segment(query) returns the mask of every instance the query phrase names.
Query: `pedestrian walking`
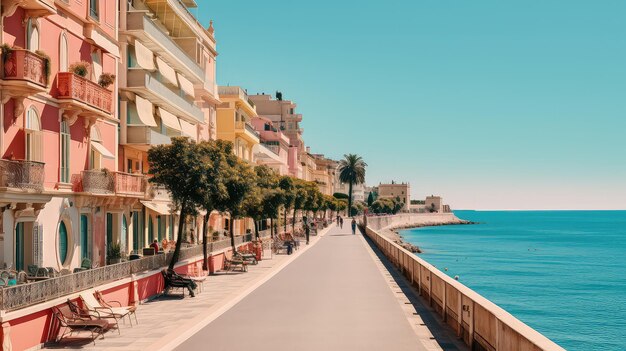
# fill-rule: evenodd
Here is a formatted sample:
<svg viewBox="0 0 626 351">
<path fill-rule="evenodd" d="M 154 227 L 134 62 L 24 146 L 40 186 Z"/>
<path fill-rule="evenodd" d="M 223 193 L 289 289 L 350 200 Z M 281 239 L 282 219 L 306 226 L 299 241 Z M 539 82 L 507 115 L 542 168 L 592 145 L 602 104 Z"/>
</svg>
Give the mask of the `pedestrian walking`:
<svg viewBox="0 0 626 351">
<path fill-rule="evenodd" d="M 339 219 L 340 221 L 340 227 L 342 230 L 343 226 L 343 219 L 340 215 Z"/>
<path fill-rule="evenodd" d="M 357 224 L 355 219 L 353 217 L 351 224 L 352 229 L 352 233 L 354 236 L 356 232 L 356 228 Z"/>
<path fill-rule="evenodd" d="M 336 223 L 338 227 L 340 224 L 340 217 L 338 214 L 336 217 Z"/>
</svg>

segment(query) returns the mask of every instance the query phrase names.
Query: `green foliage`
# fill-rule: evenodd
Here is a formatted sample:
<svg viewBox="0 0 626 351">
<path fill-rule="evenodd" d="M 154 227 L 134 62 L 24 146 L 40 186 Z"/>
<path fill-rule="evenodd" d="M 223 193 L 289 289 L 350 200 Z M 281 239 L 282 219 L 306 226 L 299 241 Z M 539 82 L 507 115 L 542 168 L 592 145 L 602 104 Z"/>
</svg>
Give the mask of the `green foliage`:
<svg viewBox="0 0 626 351">
<path fill-rule="evenodd" d="M 70 73 L 71 72 L 82 77 L 86 77 L 89 72 L 89 69 L 91 65 L 89 62 L 83 61 L 79 61 L 81 62 L 76 62 L 70 65 L 68 69 Z"/>
<path fill-rule="evenodd" d="M 148 160 L 150 165 L 149 172 L 152 176 L 149 182 L 165 187 L 170 193 L 173 201 L 181 211 L 180 218 L 184 219 L 187 215 L 196 211 L 196 207 L 203 203 L 203 192 L 198 190 L 209 186 L 202 156 L 197 144 L 185 137 L 174 137 L 170 145 L 159 145 L 151 148 L 148 152 Z M 178 260 L 182 241 L 183 226 L 179 224 L 176 247 L 170 265 L 171 270 Z"/>
<path fill-rule="evenodd" d="M 399 200 L 398 198 L 394 199 L 390 198 L 380 198 L 374 201 L 370 207 L 370 209 L 373 213 L 384 214 L 395 214 L 401 210 L 404 206 L 404 203 Z"/>
<path fill-rule="evenodd" d="M 374 197 L 373 192 L 370 192 L 368 196 L 367 203 L 368 207 L 370 207 L 374 201 Z"/>
<path fill-rule="evenodd" d="M 11 57 L 14 48 L 10 45 L 6 43 L 5 43 L 0 46 L 0 51 L 2 54 L 3 58 L 3 62 L 5 62 Z"/>
<path fill-rule="evenodd" d="M 121 258 L 121 246 L 119 242 L 115 242 L 108 246 L 107 251 L 107 258 L 110 259 L 117 259 Z"/>
<path fill-rule="evenodd" d="M 346 199 L 346 200 L 350 197 L 346 194 L 342 193 L 334 193 L 333 196 L 334 198 L 339 199 Z"/>
<path fill-rule="evenodd" d="M 354 184 L 361 184 L 365 182 L 365 174 L 367 165 L 360 156 L 353 154 L 348 154 L 340 161 L 339 170 L 339 180 L 344 183 L 349 183 L 349 189 L 348 208 L 351 209 L 349 215 L 350 217 L 352 214 L 352 189 Z"/>
<path fill-rule="evenodd" d="M 102 73 L 99 78 L 98 83 L 101 87 L 106 88 L 107 88 L 112 84 L 115 82 L 116 77 L 114 74 L 108 73 Z"/>
</svg>

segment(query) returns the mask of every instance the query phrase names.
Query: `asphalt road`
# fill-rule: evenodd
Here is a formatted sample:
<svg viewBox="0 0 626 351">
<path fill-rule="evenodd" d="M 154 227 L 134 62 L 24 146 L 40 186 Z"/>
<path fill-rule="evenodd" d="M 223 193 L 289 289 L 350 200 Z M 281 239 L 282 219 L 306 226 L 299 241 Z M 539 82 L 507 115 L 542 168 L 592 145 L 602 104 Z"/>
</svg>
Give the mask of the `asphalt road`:
<svg viewBox="0 0 626 351">
<path fill-rule="evenodd" d="M 351 235 L 349 223 L 342 229 L 334 228 L 313 247 L 233 307 L 179 346 L 176 350 L 223 350 L 234 351 L 270 350 L 274 351 L 287 350 L 424 350 L 392 291 L 367 251 L 361 238 Z"/>
</svg>

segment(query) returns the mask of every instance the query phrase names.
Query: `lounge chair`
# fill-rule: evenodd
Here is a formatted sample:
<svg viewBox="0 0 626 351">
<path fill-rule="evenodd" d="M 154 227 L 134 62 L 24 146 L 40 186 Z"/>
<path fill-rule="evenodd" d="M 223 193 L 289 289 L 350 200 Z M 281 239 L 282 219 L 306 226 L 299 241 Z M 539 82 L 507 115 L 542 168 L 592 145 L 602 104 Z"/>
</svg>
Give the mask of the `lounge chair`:
<svg viewBox="0 0 626 351">
<path fill-rule="evenodd" d="M 102 320 L 107 322 L 108 325 L 107 330 L 114 327 L 118 330 L 118 334 L 120 334 L 119 328 L 119 324 L 117 320 L 114 316 L 110 315 L 106 312 L 88 308 L 87 306 L 81 306 L 74 302 L 68 299 L 67 303 L 74 314 L 82 318 L 87 319 L 98 320 Z M 108 319 L 112 319 L 115 321 L 112 323 L 107 321 Z"/>
<path fill-rule="evenodd" d="M 103 294 L 99 291 L 95 291 L 95 296 L 101 306 L 111 308 L 114 313 L 118 313 L 123 314 L 125 308 L 128 312 L 127 314 L 132 327 L 131 315 L 134 316 L 136 324 L 139 324 L 136 315 L 136 306 L 124 306 L 118 301 L 105 301 Z M 112 305 L 117 303 L 117 306 Z"/>
<path fill-rule="evenodd" d="M 110 307 L 102 306 L 98 300 L 94 296 L 92 291 L 85 291 L 79 294 L 85 308 L 89 311 L 94 311 L 98 312 L 100 318 L 109 319 L 113 319 L 119 334 L 119 320 L 124 320 L 125 317 L 129 315 L 130 312 L 126 309 L 122 309 L 115 311 Z"/>
<path fill-rule="evenodd" d="M 95 340 L 99 335 L 104 339 L 104 334 L 109 327 L 109 323 L 105 320 L 101 319 L 94 319 L 89 316 L 81 316 L 73 312 L 71 308 L 68 299 L 68 303 L 58 306 L 52 307 L 53 315 L 59 324 L 61 334 L 56 336 L 56 342 L 60 341 L 67 336 L 69 336 L 76 331 L 90 331 L 92 340 L 95 346 Z"/>
</svg>

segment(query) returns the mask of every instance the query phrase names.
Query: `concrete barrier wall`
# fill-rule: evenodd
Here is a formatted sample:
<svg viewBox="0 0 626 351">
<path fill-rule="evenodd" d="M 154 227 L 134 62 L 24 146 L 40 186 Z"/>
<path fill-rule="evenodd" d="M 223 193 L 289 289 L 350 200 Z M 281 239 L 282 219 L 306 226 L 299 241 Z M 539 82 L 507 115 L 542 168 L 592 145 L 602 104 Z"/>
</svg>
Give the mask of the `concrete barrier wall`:
<svg viewBox="0 0 626 351">
<path fill-rule="evenodd" d="M 386 237 L 377 232 L 381 229 L 421 222 L 424 218 L 415 217 L 454 215 L 450 214 L 433 215 L 427 214 L 405 214 L 397 216 L 375 217 L 367 217 L 368 225 L 365 229 L 366 234 L 398 269 L 402 272 L 418 291 L 426 303 L 431 306 L 468 346 L 473 350 L 484 351 L 564 351 L 564 349 L 487 299 L 445 274 L 419 257 L 404 249 Z"/>
</svg>

